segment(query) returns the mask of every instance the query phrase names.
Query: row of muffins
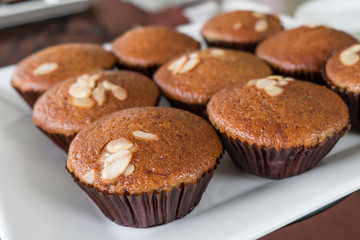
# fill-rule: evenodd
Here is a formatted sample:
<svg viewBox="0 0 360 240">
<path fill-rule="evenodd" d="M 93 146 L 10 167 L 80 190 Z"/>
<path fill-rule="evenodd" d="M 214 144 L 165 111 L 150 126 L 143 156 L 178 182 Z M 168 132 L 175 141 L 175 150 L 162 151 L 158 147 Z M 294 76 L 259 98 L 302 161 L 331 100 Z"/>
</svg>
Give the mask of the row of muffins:
<svg viewBox="0 0 360 240">
<path fill-rule="evenodd" d="M 35 125 L 47 135 L 59 146 L 68 152 L 67 169 L 76 182 L 93 200 L 108 218 L 121 225 L 137 227 L 148 227 L 166 223 L 185 216 L 198 204 L 221 158 L 223 150 L 219 137 L 209 123 L 197 116 L 184 111 L 170 108 L 139 106 L 155 106 L 159 100 L 159 90 L 149 77 L 136 72 L 111 69 L 116 63 L 115 55 L 104 50 L 100 46 L 85 44 L 67 44 L 49 48 L 33 55 L 19 63 L 13 76 L 12 83 L 33 109 L 33 118 Z M 176 37 L 191 39 L 170 29 L 155 27 L 156 31 L 164 31 L 176 40 Z M 27 86 L 20 81 L 27 81 L 28 85 L 40 85 L 45 81 L 45 86 L 34 91 L 23 91 Z M 185 46 L 171 54 L 177 54 L 199 46 L 195 40 L 189 46 Z M 29 74 L 30 79 L 23 78 L 24 72 Z M 61 56 L 71 54 L 71 60 Z M 201 143 L 207 141 L 207 146 Z"/>
<path fill-rule="evenodd" d="M 56 142 L 63 142 L 66 149 L 76 133 L 80 132 L 71 145 L 67 165 L 68 169 L 78 184 L 111 220 L 126 226 L 147 227 L 162 224 L 184 216 L 197 205 L 221 157 L 222 147 L 215 132 L 206 121 L 186 112 L 168 108 L 154 107 L 136 108 L 116 112 L 121 109 L 156 104 L 159 94 L 155 84 L 143 75 L 126 71 L 114 71 L 100 72 L 96 70 L 111 68 L 115 63 L 114 55 L 102 50 L 96 54 L 98 65 L 79 72 L 47 91 L 37 102 L 34 109 L 34 121 L 43 131 L 45 124 L 67 129 L 67 142 L 60 138 L 55 131 L 44 131 Z M 132 30 L 113 42 L 113 48 L 120 67 L 139 71 L 152 76 L 155 70 L 162 65 L 154 76 L 154 80 L 164 94 L 174 106 L 187 109 L 208 118 L 218 132 L 233 160 L 245 170 L 258 176 L 280 178 L 296 175 L 313 167 L 328 153 L 337 141 L 349 128 L 347 107 L 337 95 L 324 87 L 279 76 L 266 77 L 273 71 L 267 64 L 252 54 L 234 50 L 214 49 L 196 50 L 200 45 L 188 37 L 165 28 L 150 27 Z M 281 25 L 276 17 L 264 14 L 244 11 L 231 13 L 235 21 L 230 24 L 233 30 L 245 29 L 249 24 L 255 32 L 263 34 L 268 30 L 270 35 L 281 30 L 276 23 Z M 33 67 L 27 69 L 36 76 L 52 73 L 65 63 L 57 62 L 56 57 L 44 63 L 36 62 L 36 58 L 23 61 Z M 72 48 L 72 66 L 79 64 L 83 68 L 94 63 L 92 58 L 85 58 L 74 64 L 77 49 Z M 14 83 L 20 80 L 23 65 L 19 64 L 12 81 L 13 85 L 26 96 L 19 88 L 26 84 Z M 235 16 L 243 13 L 252 16 L 248 24 L 243 15 L 239 21 Z M 303 31 L 310 29 L 324 29 L 321 27 L 305 26 Z M 111 112 L 115 113 L 95 121 L 99 117 Z M 349 44 L 341 40 L 339 46 Z M 62 49 L 58 54 L 67 55 Z M 228 27 L 225 22 L 219 26 Z M 51 118 L 44 117 L 50 112 Z M 275 32 L 270 32 L 274 24 Z M 338 49 L 338 45 L 328 48 Z M 327 28 L 332 33 L 337 31 Z"/>
</svg>

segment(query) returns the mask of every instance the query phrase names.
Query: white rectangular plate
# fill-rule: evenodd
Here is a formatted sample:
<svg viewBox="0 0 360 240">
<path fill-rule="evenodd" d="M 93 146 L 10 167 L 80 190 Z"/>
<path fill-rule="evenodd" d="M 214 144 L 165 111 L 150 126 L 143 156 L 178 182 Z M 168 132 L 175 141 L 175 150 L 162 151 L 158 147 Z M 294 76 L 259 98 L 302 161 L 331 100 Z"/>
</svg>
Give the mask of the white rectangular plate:
<svg viewBox="0 0 360 240">
<path fill-rule="evenodd" d="M 104 239 L 111 240 L 120 239 L 173 240 L 196 239 L 255 239 L 294 221 L 360 188 L 360 134 L 350 133 L 341 139 L 329 155 L 315 168 L 298 176 L 281 180 L 264 179 L 246 174 L 235 166 L 226 154 L 199 204 L 190 214 L 181 219 L 162 226 L 146 229 L 135 229 L 116 225 L 107 219 L 84 192 L 73 183 L 72 179 L 65 169 L 66 154 L 58 148 L 32 124 L 31 110 L 10 86 L 10 80 L 14 67 L 0 68 L 0 150 L 1 156 L 0 179 L 0 231 L 2 240 L 21 240 L 26 239 L 49 240 L 80 239 L 95 240 Z M 167 104 L 163 100 L 161 104 Z"/>
</svg>

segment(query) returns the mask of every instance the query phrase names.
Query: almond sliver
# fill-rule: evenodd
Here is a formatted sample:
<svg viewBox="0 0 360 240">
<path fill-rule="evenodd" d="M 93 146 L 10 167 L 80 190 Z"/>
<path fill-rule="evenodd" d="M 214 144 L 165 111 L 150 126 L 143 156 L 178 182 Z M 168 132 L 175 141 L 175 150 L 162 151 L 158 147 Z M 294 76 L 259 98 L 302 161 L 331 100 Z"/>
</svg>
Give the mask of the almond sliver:
<svg viewBox="0 0 360 240">
<path fill-rule="evenodd" d="M 184 73 L 189 71 L 193 69 L 200 63 L 200 59 L 198 58 L 192 58 L 194 59 L 189 59 L 183 66 L 179 71 L 179 73 Z"/>
<path fill-rule="evenodd" d="M 102 171 L 102 176 L 100 177 L 104 180 L 111 180 L 117 177 L 123 173 L 127 167 L 132 157 L 132 156 L 131 152 L 127 150 L 123 150 L 115 153 L 111 155 L 104 160 L 104 167 Z"/>
<path fill-rule="evenodd" d="M 130 149 L 133 145 L 134 144 L 127 139 L 125 138 L 119 138 L 114 140 L 113 140 L 109 142 L 106 146 L 107 151 L 111 153 L 113 153 L 118 152 L 122 150 L 126 150 Z"/>
</svg>

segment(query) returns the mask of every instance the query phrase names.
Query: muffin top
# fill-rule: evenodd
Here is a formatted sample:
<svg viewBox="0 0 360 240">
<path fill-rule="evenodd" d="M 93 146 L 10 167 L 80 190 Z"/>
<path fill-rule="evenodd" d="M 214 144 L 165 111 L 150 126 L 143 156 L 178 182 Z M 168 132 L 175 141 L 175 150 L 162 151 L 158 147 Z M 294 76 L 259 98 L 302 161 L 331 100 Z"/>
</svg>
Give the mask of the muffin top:
<svg viewBox="0 0 360 240">
<path fill-rule="evenodd" d="M 214 168 L 222 153 L 222 145 L 215 131 L 208 122 L 193 114 L 179 109 L 160 107 L 142 107 L 124 110 L 108 115 L 85 128 L 78 134 L 71 144 L 66 167 L 85 184 L 91 184 L 100 191 L 123 194 L 127 190 L 130 194 L 165 190 L 169 191 L 183 183 L 187 185 L 196 182 L 205 173 Z"/>
<path fill-rule="evenodd" d="M 68 78 L 90 72 L 108 69 L 115 65 L 116 59 L 113 54 L 104 50 L 101 45 L 80 43 L 75 43 L 71 44 L 63 44 L 50 47 L 44 49 L 29 56 L 20 62 L 18 64 L 12 78 L 12 85 L 17 88 L 23 91 L 37 91 L 41 92 L 45 91 L 53 85 Z"/>
<path fill-rule="evenodd" d="M 207 106 L 210 122 L 221 132 L 234 139 L 238 139 L 242 142 L 246 142 L 250 145 L 256 144 L 259 147 L 263 146 L 277 150 L 284 149 L 305 147 L 310 148 L 317 146 L 336 134 L 349 127 L 349 114 L 346 105 L 338 95 L 325 87 L 311 83 L 278 76 L 272 76 L 262 79 L 251 80 L 245 85 L 225 89 L 214 95 Z"/>
<path fill-rule="evenodd" d="M 112 42 L 112 48 L 117 57 L 120 62 L 133 66 L 146 66 L 161 65 L 173 57 L 191 50 L 199 49 L 200 45 L 197 41 L 186 35 L 169 28 L 157 26 L 153 26 L 149 27 L 144 27 L 138 28 L 128 31 Z"/>
<path fill-rule="evenodd" d="M 156 104 L 159 97 L 159 91 L 155 84 L 148 78 L 144 75 L 128 71 L 105 71 L 90 75 L 84 75 L 66 80 L 52 87 L 41 96 L 35 104 L 33 114 L 33 120 L 36 125 L 49 133 L 60 134 L 70 136 L 74 135 L 91 122 L 105 115 L 122 109 L 141 106 L 151 106 Z"/>
<path fill-rule="evenodd" d="M 351 36 L 341 31 L 338 31 L 325 26 L 305 25 L 300 27 L 278 33 L 268 38 L 259 44 L 256 50 L 256 55 L 267 62 L 271 65 L 280 69 L 290 71 L 307 71 L 316 72 L 320 71 L 329 55 L 334 51 L 355 43 L 358 41 Z"/>
<path fill-rule="evenodd" d="M 325 77 L 331 84 L 343 89 L 356 93 L 360 93 L 360 44 L 358 43 L 349 47 L 338 52 L 328 59 L 325 66 Z"/>
<path fill-rule="evenodd" d="M 263 77 L 271 74 L 271 70 L 269 66 L 254 55 L 246 52 L 231 50 L 226 50 L 214 48 L 196 51 L 179 56 L 165 64 L 155 73 L 154 80 L 158 85 L 166 96 L 172 99 L 192 104 L 206 104 L 214 93 L 223 88 L 235 83 L 244 83 L 251 79 Z"/>
<path fill-rule="evenodd" d="M 276 15 L 273 15 L 250 11 L 237 10 L 239 11 L 235 11 L 221 14 L 210 19 L 203 27 L 201 31 L 204 38 L 211 41 L 216 41 L 239 42 L 239 43 L 246 42 L 258 42 L 273 34 L 278 32 L 282 30 L 283 28 L 279 19 Z"/>
</svg>

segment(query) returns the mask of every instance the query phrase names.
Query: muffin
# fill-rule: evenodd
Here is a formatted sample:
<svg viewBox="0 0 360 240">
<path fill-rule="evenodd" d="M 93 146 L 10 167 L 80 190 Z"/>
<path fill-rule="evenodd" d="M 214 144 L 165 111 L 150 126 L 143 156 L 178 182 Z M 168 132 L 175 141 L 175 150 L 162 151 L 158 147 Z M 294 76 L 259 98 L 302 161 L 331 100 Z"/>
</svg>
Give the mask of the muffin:
<svg viewBox="0 0 360 240">
<path fill-rule="evenodd" d="M 245 52 L 230 50 L 226 50 L 214 48 L 204 50 L 196 51 L 179 56 L 162 66 L 155 74 L 154 80 L 160 88 L 165 96 L 173 106 L 187 110 L 206 118 L 206 105 L 212 95 L 223 88 L 235 83 L 245 83 L 249 80 L 255 78 L 259 78 L 267 76 L 271 74 L 271 70 L 269 66 L 252 54 Z"/>
<path fill-rule="evenodd" d="M 138 73 L 127 71 L 105 71 L 90 75 L 88 74 L 66 80 L 54 86 L 42 95 L 35 104 L 33 114 L 33 118 L 34 124 L 59 146 L 67 152 L 70 144 L 77 133 L 83 128 L 99 118 L 110 113 L 127 108 L 156 105 L 159 97 L 159 91 L 155 84 L 148 78 Z"/>
<path fill-rule="evenodd" d="M 186 35 L 166 27 L 154 26 L 144 27 L 138 28 L 128 31 L 116 39 L 112 44 L 112 49 L 118 59 L 119 69 L 128 69 L 144 73 L 151 78 L 156 69 L 167 61 L 176 56 L 192 50 L 199 49 L 200 45 L 197 41 Z"/>
<path fill-rule="evenodd" d="M 50 47 L 44 49 L 27 57 L 18 63 L 15 71 L 12 76 L 11 84 L 27 102 L 32 107 L 39 96 L 52 86 L 68 78 L 91 72 L 113 68 L 116 62 L 115 56 L 111 53 L 106 51 L 99 45 L 93 44 L 75 43 L 73 44 L 63 44 Z"/>
<path fill-rule="evenodd" d="M 219 133 L 222 139 L 225 148 L 235 163 L 247 172 L 265 178 L 279 179 L 293 176 L 313 168 L 329 152 L 339 139 L 346 133 L 350 126 L 349 121 L 349 114 L 346 105 L 338 95 L 325 87 L 308 82 L 296 80 L 279 76 L 271 76 L 266 78 L 251 80 L 245 85 L 224 89 L 213 96 L 207 107 L 210 121 Z"/>
<path fill-rule="evenodd" d="M 258 44 L 263 40 L 268 37 L 283 30 L 283 28 L 279 19 L 276 15 L 260 13 L 251 11 L 239 10 L 222 14 L 221 14 L 212 18 L 206 22 L 201 31 L 201 33 L 206 42 L 209 47 L 216 47 L 243 50 L 253 52 Z"/>
<path fill-rule="evenodd" d="M 360 90 L 360 44 L 358 43 L 349 47 L 338 52 L 330 57 L 327 62 L 323 70 L 323 76 L 329 87 L 340 95 L 348 106 L 351 120 L 351 124 L 355 129 L 360 130 L 360 100 L 359 96 Z"/>
<path fill-rule="evenodd" d="M 222 145 L 216 133 L 209 123 L 196 115 L 178 109 L 161 107 L 142 107 L 124 110 L 108 115 L 85 128 L 79 133 L 71 144 L 67 161 L 67 168 L 76 182 L 91 198 L 108 218 L 118 224 L 126 226 L 145 228 L 163 224 L 185 216 L 198 204 L 212 176 L 222 154 Z"/>
<path fill-rule="evenodd" d="M 306 80 L 320 84 L 324 84 L 321 74 L 321 70 L 328 56 L 334 51 L 351 45 L 357 42 L 357 40 L 344 32 L 339 31 L 323 26 L 317 26 L 312 24 L 310 25 L 305 25 L 294 29 L 283 31 L 268 38 L 258 45 L 256 51 L 256 55 L 260 58 L 264 60 L 272 66 L 276 73 L 284 75 L 288 75 L 302 80 Z"/>
</svg>

